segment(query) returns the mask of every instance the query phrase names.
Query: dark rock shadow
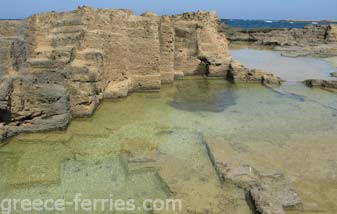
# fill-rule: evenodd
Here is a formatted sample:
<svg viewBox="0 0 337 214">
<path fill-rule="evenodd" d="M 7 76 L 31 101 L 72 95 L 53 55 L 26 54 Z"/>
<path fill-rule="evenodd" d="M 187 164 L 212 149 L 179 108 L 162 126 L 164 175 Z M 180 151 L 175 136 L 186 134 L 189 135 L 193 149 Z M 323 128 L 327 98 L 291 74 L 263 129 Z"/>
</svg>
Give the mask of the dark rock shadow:
<svg viewBox="0 0 337 214">
<path fill-rule="evenodd" d="M 0 122 L 2 122 L 6 123 L 6 124 L 11 122 L 12 116 L 11 117 L 11 112 L 7 110 L 0 109 Z"/>
</svg>

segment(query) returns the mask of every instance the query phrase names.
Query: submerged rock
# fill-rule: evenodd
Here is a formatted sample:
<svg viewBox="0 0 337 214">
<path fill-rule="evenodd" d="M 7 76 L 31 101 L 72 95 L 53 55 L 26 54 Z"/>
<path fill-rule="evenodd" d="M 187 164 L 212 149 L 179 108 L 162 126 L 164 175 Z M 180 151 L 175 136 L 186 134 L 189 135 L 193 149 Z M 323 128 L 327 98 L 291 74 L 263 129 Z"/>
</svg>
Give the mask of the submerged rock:
<svg viewBox="0 0 337 214">
<path fill-rule="evenodd" d="M 224 83 L 217 80 L 209 81 L 205 79 L 192 79 L 179 83 L 179 82 L 174 85 L 177 90 L 173 97 L 173 100 L 169 102 L 170 106 L 181 110 L 188 111 L 199 111 L 220 112 L 231 106 L 235 105 L 237 97 L 235 89 L 233 85 L 229 83 Z"/>
<path fill-rule="evenodd" d="M 261 183 L 257 186 L 250 189 L 249 192 L 252 199 L 253 200 L 257 210 L 258 211 L 263 214 L 270 214 L 268 213 L 276 214 L 278 213 L 283 214 L 285 209 L 302 209 L 303 205 L 302 201 L 297 193 L 291 187 L 288 183 L 283 175 L 279 173 L 269 175 L 261 175 Z"/>
<path fill-rule="evenodd" d="M 306 86 L 311 87 L 318 87 L 323 89 L 327 89 L 330 90 L 337 91 L 337 80 L 321 80 L 312 79 L 308 80 L 305 80 L 304 83 Z"/>
<path fill-rule="evenodd" d="M 301 209 L 303 205 L 301 200 L 298 195 L 290 186 L 287 182 L 283 174 L 279 173 L 275 173 L 266 175 L 257 170 L 253 167 L 248 165 L 242 165 L 237 167 L 221 162 L 217 162 L 217 169 L 220 171 L 217 173 L 221 175 L 224 182 L 229 182 L 241 188 L 246 190 L 246 192 L 250 194 L 251 198 L 253 201 L 257 210 L 258 211 L 263 214 L 284 214 L 284 208 L 292 208 Z"/>
<path fill-rule="evenodd" d="M 247 164 L 231 163 L 227 156 L 225 158 L 227 145 L 223 142 L 216 142 L 219 138 L 212 139 L 205 137 L 204 141 L 208 154 L 221 182 L 223 183 L 227 182 L 245 190 L 254 204 L 257 212 L 264 214 L 284 214 L 284 208 L 302 209 L 303 205 L 301 200 L 297 193 L 293 190 L 282 173 L 269 173 L 262 172 Z"/>
<path fill-rule="evenodd" d="M 262 214 L 284 214 L 284 208 L 302 209 L 302 202 L 296 192 L 287 185 L 281 183 L 277 183 L 272 185 L 265 184 L 259 187 L 252 188 L 249 192 L 253 200 L 257 210 L 259 212 Z"/>
<path fill-rule="evenodd" d="M 337 72 L 334 72 L 330 74 L 332 77 L 336 77 L 337 79 Z"/>
</svg>

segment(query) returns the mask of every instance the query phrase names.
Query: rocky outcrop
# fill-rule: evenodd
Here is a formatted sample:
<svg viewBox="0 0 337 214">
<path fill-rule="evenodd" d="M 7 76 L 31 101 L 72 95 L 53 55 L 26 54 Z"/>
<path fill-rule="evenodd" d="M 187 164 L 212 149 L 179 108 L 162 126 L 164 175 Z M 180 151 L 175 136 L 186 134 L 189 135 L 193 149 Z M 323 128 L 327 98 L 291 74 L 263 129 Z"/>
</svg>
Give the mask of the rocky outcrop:
<svg viewBox="0 0 337 214">
<path fill-rule="evenodd" d="M 274 29 L 275 28 L 249 29 L 247 30 L 238 28 L 234 28 L 224 25 L 220 25 L 219 31 L 225 33 L 228 41 L 236 41 L 255 42 L 262 45 L 286 46 L 290 46 L 302 44 L 319 43 L 323 44 L 326 43 L 333 43 L 337 42 L 336 31 L 337 33 L 337 25 L 309 25 L 303 28 L 294 28 L 290 29 L 286 28 Z"/>
<path fill-rule="evenodd" d="M 325 37 L 328 42 L 337 42 L 337 25 L 329 25 L 327 30 L 326 33 Z"/>
<path fill-rule="evenodd" d="M 186 75 L 200 75 L 221 77 L 232 81 L 259 82 L 266 84 L 279 84 L 279 78 L 271 74 L 247 69 L 232 59 L 228 51 L 228 42 L 223 34 L 218 33 L 219 20 L 214 12 L 199 12 L 170 16 L 159 16 L 149 11 L 138 17 L 128 10 L 116 10 L 82 7 L 72 12 L 66 13 L 57 13 L 53 12 L 34 15 L 22 21 L 0 21 L 0 63 L 1 93 L 0 100 L 1 122 L 4 127 L 2 132 L 4 136 L 10 136 L 21 131 L 34 131 L 65 127 L 69 121 L 71 117 L 84 117 L 92 114 L 103 98 L 111 98 L 126 97 L 131 91 L 150 90 L 159 90 L 162 84 L 171 82 Z"/>
<path fill-rule="evenodd" d="M 247 69 L 237 61 L 233 60 L 229 67 L 229 69 L 227 73 L 227 80 L 235 82 L 259 82 L 262 84 L 270 86 L 275 85 L 280 85 L 282 81 L 281 78 L 278 77 L 271 73 L 268 73 L 260 70 L 254 69 L 247 71 Z"/>
<path fill-rule="evenodd" d="M 337 56 L 337 43 L 320 44 L 318 43 L 316 44 L 305 44 L 294 46 L 282 46 L 284 47 L 278 46 L 274 47 L 274 50 L 279 51 L 280 51 L 282 56 L 291 57 L 305 57 L 309 56 L 311 57 L 328 58 L 332 57 Z"/>
<path fill-rule="evenodd" d="M 282 173 L 274 172 L 263 172 L 247 164 L 241 164 L 240 161 L 231 159 L 225 155 L 229 148 L 226 146 L 226 142 L 223 142 L 222 138 L 212 137 L 205 136 L 204 139 L 204 143 L 210 159 L 216 171 L 221 183 L 230 183 L 244 190 L 245 190 L 249 200 L 254 204 L 257 212 L 263 214 L 285 214 L 284 209 L 302 209 L 303 205 L 301 199 L 286 179 Z M 231 154 L 230 156 L 235 154 Z"/>
<path fill-rule="evenodd" d="M 337 79 L 337 72 L 333 72 L 330 74 L 332 77 L 336 77 Z"/>
<path fill-rule="evenodd" d="M 258 45 L 264 45 L 276 47 L 276 50 L 282 51 L 284 55 L 293 57 L 304 56 L 308 56 L 329 57 L 337 55 L 337 25 L 331 25 L 310 25 L 300 29 L 295 28 L 291 29 L 252 29 L 248 30 L 230 27 L 225 25 L 220 25 L 219 31 L 224 33 L 230 42 L 252 42 Z"/>
<path fill-rule="evenodd" d="M 311 87 L 316 87 L 328 90 L 335 92 L 337 92 L 337 80 L 321 80 L 311 79 L 309 80 L 305 80 L 304 83 L 306 86 Z"/>
</svg>

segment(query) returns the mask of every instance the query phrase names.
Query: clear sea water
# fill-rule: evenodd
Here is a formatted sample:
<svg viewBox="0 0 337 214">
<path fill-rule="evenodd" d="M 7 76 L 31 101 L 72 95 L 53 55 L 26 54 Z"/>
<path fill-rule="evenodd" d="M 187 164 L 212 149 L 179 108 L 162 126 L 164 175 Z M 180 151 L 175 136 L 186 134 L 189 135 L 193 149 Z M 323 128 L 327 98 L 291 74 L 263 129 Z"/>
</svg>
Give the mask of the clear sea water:
<svg viewBox="0 0 337 214">
<path fill-rule="evenodd" d="M 318 22 L 312 21 L 314 22 L 308 21 L 303 21 L 273 20 L 255 20 L 235 19 L 224 19 L 221 21 L 226 24 L 233 27 L 238 27 L 246 29 L 263 28 L 302 28 L 308 25 L 318 24 L 321 25 L 326 24 L 330 24 L 332 23 L 337 24 L 337 22 L 332 22 L 320 21 L 322 22 L 316 21 Z"/>
<path fill-rule="evenodd" d="M 287 58 L 274 51 L 242 49 L 230 50 L 233 57 L 249 67 L 255 67 L 274 72 L 289 81 L 277 88 L 272 89 L 264 87 L 259 84 L 231 84 L 221 79 L 205 79 L 200 77 L 186 78 L 171 85 L 164 85 L 159 93 L 133 93 L 124 99 L 105 101 L 92 117 L 72 121 L 67 130 L 44 133 L 22 134 L 9 140 L 8 144 L 0 146 L 0 198 L 29 199 L 64 199 L 71 202 L 76 193 L 81 193 L 85 199 L 107 198 L 111 194 L 118 199 L 134 199 L 138 202 L 147 198 L 158 199 L 175 198 L 183 200 L 183 211 L 179 213 L 252 214 L 246 202 L 244 193 L 239 189 L 229 184 L 221 185 L 203 143 L 205 138 L 212 139 L 223 148 L 229 163 L 249 164 L 265 172 L 274 171 L 283 172 L 293 188 L 299 193 L 305 205 L 305 210 L 299 211 L 287 210 L 286 214 L 332 214 L 337 212 L 337 95 L 327 91 L 305 87 L 300 81 L 309 76 L 327 79 L 329 71 L 335 71 L 335 67 L 320 59 L 308 58 Z M 73 214 L 72 207 L 67 207 L 66 211 L 57 213 Z M 149 212 L 117 212 L 113 214 L 126 213 L 148 214 Z M 97 210 L 91 214 L 110 213 Z M 33 212 L 44 214 L 57 212 Z"/>
</svg>

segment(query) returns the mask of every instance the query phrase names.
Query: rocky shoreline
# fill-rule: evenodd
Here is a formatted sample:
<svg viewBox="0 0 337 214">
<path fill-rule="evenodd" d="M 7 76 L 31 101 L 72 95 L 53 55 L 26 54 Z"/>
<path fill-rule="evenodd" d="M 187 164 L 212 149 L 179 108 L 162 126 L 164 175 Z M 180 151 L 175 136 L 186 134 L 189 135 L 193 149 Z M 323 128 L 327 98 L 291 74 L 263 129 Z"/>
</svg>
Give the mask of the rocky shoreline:
<svg viewBox="0 0 337 214">
<path fill-rule="evenodd" d="M 170 16 L 158 16 L 150 11 L 136 17 L 130 10 L 111 10 L 82 7 L 75 11 L 67 13 L 50 13 L 38 14 L 21 21 L 0 21 L 0 142 L 21 132 L 34 132 L 66 128 L 72 118 L 91 116 L 103 99 L 113 99 L 125 97 L 130 93 L 136 91 L 159 91 L 162 85 L 171 83 L 186 76 L 195 75 L 220 78 L 233 83 L 244 82 L 260 83 L 269 87 L 281 84 L 282 80 L 274 74 L 255 69 L 248 69 L 230 56 L 228 48 L 229 42 L 242 41 L 275 47 L 290 56 L 335 56 L 337 38 L 335 26 L 319 26 L 296 30 L 263 29 L 246 32 L 236 30 L 231 34 L 224 30 L 215 13 L 201 11 Z M 224 138 L 206 135 L 202 137 L 208 163 L 213 166 L 221 187 L 230 184 L 242 190 L 247 196 L 246 200 L 252 203 L 254 211 L 264 214 L 276 213 L 280 214 L 285 213 L 285 209 L 304 210 L 305 206 L 297 193 L 291 186 L 286 176 L 279 172 L 268 172 L 239 161 L 234 156 L 238 153 L 228 148 Z M 337 81 L 329 80 L 305 80 L 305 84 L 310 87 L 317 87 L 334 91 L 337 89 Z M 179 186 L 173 181 L 165 181 L 168 191 L 187 195 L 191 192 L 179 192 Z M 154 160 L 135 155 L 128 161 L 134 164 L 142 162 L 150 165 Z M 169 129 L 159 133 L 175 133 Z M 192 204 L 188 210 L 194 212 Z M 233 155 L 232 159 L 228 158 L 228 154 Z M 181 135 L 177 134 L 177 139 L 181 139 Z M 157 174 L 161 178 L 166 176 Z"/>
<path fill-rule="evenodd" d="M 323 80 L 309 79 L 304 81 L 304 84 L 309 87 L 315 87 L 319 88 L 333 92 L 337 92 L 337 80 Z"/>
<path fill-rule="evenodd" d="M 224 33 L 229 41 L 235 44 L 244 42 L 248 44 L 252 44 L 256 47 L 267 47 L 273 50 L 280 51 L 282 56 L 291 57 L 316 57 L 323 58 L 327 61 L 337 66 L 337 62 L 336 58 L 337 54 L 337 25 L 333 24 L 325 25 L 310 25 L 299 29 L 295 28 L 291 29 L 284 28 L 256 29 L 250 29 L 246 30 L 221 24 L 218 31 Z M 304 81 L 304 84 L 309 87 L 317 87 L 334 92 L 336 92 L 336 81 L 332 80 L 313 80 L 309 79 Z M 331 73 L 331 77 L 337 77 L 336 73 Z"/>
<path fill-rule="evenodd" d="M 0 138 L 4 139 L 21 132 L 31 132 L 65 128 L 72 117 L 84 117 L 92 115 L 102 99 L 125 97 L 131 91 L 152 90 L 159 90 L 162 84 L 169 83 L 186 75 L 202 75 L 212 77 L 219 77 L 232 82 L 259 82 L 265 84 L 281 84 L 281 79 L 273 74 L 249 69 L 232 59 L 228 51 L 228 42 L 224 35 L 218 32 L 220 21 L 214 12 L 205 12 L 201 11 L 171 16 L 159 16 L 149 11 L 138 17 L 128 10 L 116 10 L 82 7 L 72 12 L 62 13 L 55 12 L 38 14 L 21 21 L 0 21 L 0 111 L 1 115 L 0 128 Z"/>
<path fill-rule="evenodd" d="M 300 29 L 293 28 L 293 29 L 282 28 L 278 29 L 252 29 L 248 30 L 232 27 L 222 24 L 219 29 L 219 31 L 224 33 L 230 42 L 248 42 L 263 46 L 271 46 L 276 50 L 282 52 L 282 55 L 292 57 L 308 56 L 319 57 L 330 57 L 337 56 L 337 25 L 332 24 L 328 25 L 310 25 Z"/>
</svg>

